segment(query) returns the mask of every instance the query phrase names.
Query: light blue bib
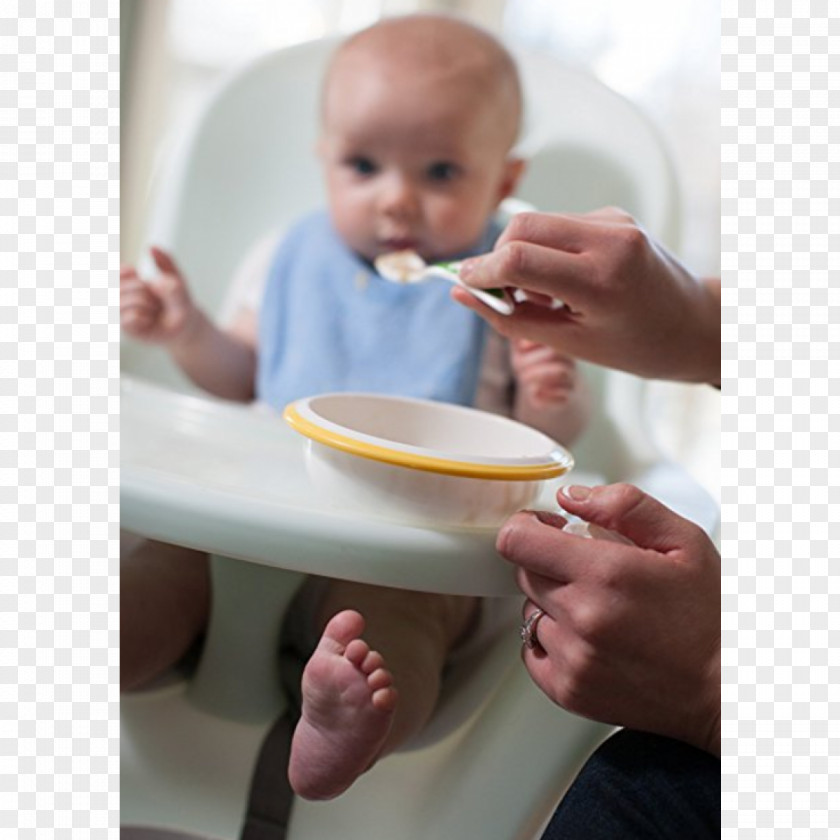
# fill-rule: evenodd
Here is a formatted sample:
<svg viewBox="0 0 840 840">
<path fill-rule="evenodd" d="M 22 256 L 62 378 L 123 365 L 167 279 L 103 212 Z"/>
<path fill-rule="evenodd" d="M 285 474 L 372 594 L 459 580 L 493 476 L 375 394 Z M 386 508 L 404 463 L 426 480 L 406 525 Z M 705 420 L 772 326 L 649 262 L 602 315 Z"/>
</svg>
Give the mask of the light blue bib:
<svg viewBox="0 0 840 840">
<path fill-rule="evenodd" d="M 413 286 L 387 282 L 340 241 L 325 211 L 304 218 L 288 231 L 273 260 L 260 312 L 257 398 L 279 410 L 292 400 L 331 391 L 361 391 L 417 397 L 467 405 L 474 403 L 485 335 L 485 321 L 449 298 L 451 283 L 437 279 Z M 491 224 L 471 254 L 489 250 L 499 233 L 498 228 Z"/>
</svg>

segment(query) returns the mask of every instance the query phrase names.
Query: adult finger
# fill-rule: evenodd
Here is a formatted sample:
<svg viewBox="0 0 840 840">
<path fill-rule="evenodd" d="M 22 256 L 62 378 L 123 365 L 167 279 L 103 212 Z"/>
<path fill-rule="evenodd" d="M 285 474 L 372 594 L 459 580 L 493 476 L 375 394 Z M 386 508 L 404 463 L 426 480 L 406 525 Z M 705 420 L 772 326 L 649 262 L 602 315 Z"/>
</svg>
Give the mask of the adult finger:
<svg viewBox="0 0 840 840">
<path fill-rule="evenodd" d="M 516 565 L 561 583 L 566 583 L 576 579 L 591 569 L 592 563 L 603 559 L 605 552 L 628 547 L 612 543 L 605 550 L 605 541 L 592 540 L 562 531 L 564 519 L 556 514 L 539 511 L 523 511 L 513 515 L 502 527 L 497 537 L 496 548 L 504 558 Z"/>
<path fill-rule="evenodd" d="M 531 608 L 539 607 L 553 616 L 558 616 L 562 610 L 562 593 L 565 588 L 565 584 L 559 584 L 556 579 L 519 567 L 515 574 L 516 585 L 526 598 L 526 605 L 535 605 Z"/>
<path fill-rule="evenodd" d="M 588 302 L 593 289 L 594 272 L 589 254 L 572 253 L 529 242 L 511 241 L 498 247 L 491 253 L 465 260 L 459 272 L 461 278 L 466 285 L 478 288 L 514 287 L 561 299 L 574 309 L 581 301 Z"/>
<path fill-rule="evenodd" d="M 614 699 L 593 673 L 591 663 L 598 659 L 587 643 L 569 634 L 553 632 L 560 627 L 556 624 L 543 631 L 541 645 L 531 650 L 523 649 L 522 658 L 525 666 L 535 684 L 557 705 L 574 714 L 607 723 L 618 724 Z M 550 651 L 542 647 L 543 641 L 549 645 Z"/>
<path fill-rule="evenodd" d="M 512 241 L 527 242 L 570 253 L 581 253 L 591 246 L 594 234 L 608 218 L 596 211 L 589 214 L 574 214 L 534 212 L 517 214 L 512 218 L 496 242 L 496 249 Z"/>
<path fill-rule="evenodd" d="M 543 606 L 536 602 L 531 597 L 526 596 L 521 607 L 521 616 L 523 623 L 525 622 L 538 611 L 542 611 L 544 614 L 548 612 Z"/>
<path fill-rule="evenodd" d="M 537 601 L 526 597 L 522 609 L 522 618 L 523 624 L 538 611 L 543 614 L 534 620 L 532 636 L 540 647 L 533 649 L 538 656 L 540 652 L 546 653 L 553 661 L 558 661 L 571 644 L 575 643 L 579 635 L 569 618 L 566 610 L 553 599 L 544 599 L 538 595 Z"/>
<path fill-rule="evenodd" d="M 552 620 L 550 611 L 544 608 L 527 597 L 522 606 L 522 621 L 520 632 L 529 635 L 532 642 L 530 646 L 523 636 L 523 651 L 528 650 L 544 651 L 542 639 L 546 637 L 544 632 L 540 637 L 541 626 L 545 623 L 546 627 Z"/>
<path fill-rule="evenodd" d="M 638 546 L 664 552 L 685 547 L 687 541 L 694 538 L 697 527 L 633 485 L 625 484 L 615 484 L 591 488 L 573 485 L 562 487 L 557 496 L 558 503 L 566 510 L 584 519 L 627 537 Z"/>
<path fill-rule="evenodd" d="M 581 329 L 576 316 L 566 309 L 551 309 L 539 304 L 526 301 L 516 303 L 514 311 L 511 315 L 503 315 L 489 309 L 468 292 L 460 287 L 454 286 L 449 294 L 455 301 L 480 315 L 496 332 L 505 337 L 513 339 L 530 339 L 540 343 L 550 345 L 560 352 L 573 352 L 580 342 Z"/>
<path fill-rule="evenodd" d="M 563 623 L 556 621 L 547 614 L 541 618 L 536 627 L 535 634 L 536 644 L 531 648 L 523 644 L 521 651 L 521 658 L 530 676 L 540 690 L 556 703 L 563 705 L 568 701 L 567 676 L 571 668 L 570 652 L 581 643 Z"/>
</svg>

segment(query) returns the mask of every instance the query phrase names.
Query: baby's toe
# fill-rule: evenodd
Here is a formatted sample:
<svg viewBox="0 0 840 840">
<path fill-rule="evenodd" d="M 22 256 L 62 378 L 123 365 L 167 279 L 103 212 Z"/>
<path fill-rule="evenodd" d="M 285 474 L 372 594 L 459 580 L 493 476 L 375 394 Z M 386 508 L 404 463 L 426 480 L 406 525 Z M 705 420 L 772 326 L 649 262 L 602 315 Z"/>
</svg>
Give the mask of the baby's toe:
<svg viewBox="0 0 840 840">
<path fill-rule="evenodd" d="M 373 693 L 386 688 L 393 686 L 393 678 L 391 673 L 385 668 L 378 668 L 367 677 L 368 686 Z"/>
<path fill-rule="evenodd" d="M 360 665 L 360 670 L 368 676 L 378 669 L 384 667 L 385 661 L 382 655 L 377 651 L 370 650 Z"/>
<path fill-rule="evenodd" d="M 372 692 L 371 703 L 379 712 L 393 712 L 396 707 L 398 698 L 396 689 L 392 686 L 388 686 Z"/>
<path fill-rule="evenodd" d="M 370 652 L 369 646 L 361 639 L 354 639 L 348 643 L 345 652 L 345 658 L 358 668 L 362 669 L 363 663 Z"/>
<path fill-rule="evenodd" d="M 364 620 L 360 613 L 353 610 L 344 610 L 332 617 L 324 629 L 321 639 L 321 644 L 336 652 L 339 652 L 360 636 L 364 629 Z"/>
</svg>

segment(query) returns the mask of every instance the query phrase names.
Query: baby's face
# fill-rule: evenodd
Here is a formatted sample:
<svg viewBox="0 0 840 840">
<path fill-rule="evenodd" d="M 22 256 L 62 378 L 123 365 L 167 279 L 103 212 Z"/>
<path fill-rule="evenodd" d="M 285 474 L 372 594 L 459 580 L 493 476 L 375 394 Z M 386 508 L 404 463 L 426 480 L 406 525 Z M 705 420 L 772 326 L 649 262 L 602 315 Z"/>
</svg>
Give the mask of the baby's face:
<svg viewBox="0 0 840 840">
<path fill-rule="evenodd" d="M 335 75 L 325 96 L 323 129 L 320 150 L 324 166 L 332 221 L 345 242 L 368 261 L 391 250 L 414 249 L 429 262 L 451 257 L 475 245 L 500 200 L 513 192 L 522 164 L 508 158 L 509 139 L 499 130 L 497 106 L 478 100 L 470 87 L 425 77 L 401 78 L 368 71 L 359 62 Z"/>
</svg>

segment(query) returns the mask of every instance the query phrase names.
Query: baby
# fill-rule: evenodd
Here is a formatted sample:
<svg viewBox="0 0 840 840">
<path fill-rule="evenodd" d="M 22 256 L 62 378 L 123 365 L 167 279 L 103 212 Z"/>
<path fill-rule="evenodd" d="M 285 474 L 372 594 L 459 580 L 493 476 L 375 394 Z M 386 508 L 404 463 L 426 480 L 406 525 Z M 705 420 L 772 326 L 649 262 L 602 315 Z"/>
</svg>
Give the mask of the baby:
<svg viewBox="0 0 840 840">
<path fill-rule="evenodd" d="M 452 302 L 445 280 L 416 286 L 390 284 L 375 274 L 371 262 L 382 253 L 411 248 L 428 261 L 460 258 L 491 249 L 500 229 L 493 221 L 500 201 L 513 194 L 525 164 L 510 153 L 518 134 L 522 104 L 515 62 L 495 39 L 471 25 L 446 17 L 419 15 L 385 20 L 349 38 L 336 50 L 323 86 L 319 152 L 327 184 L 328 210 L 303 219 L 271 250 L 260 305 L 239 305 L 228 328 L 216 327 L 192 301 L 185 281 L 169 254 L 151 250 L 160 275 L 145 283 L 131 266 L 121 270 L 121 321 L 128 334 L 164 345 L 194 382 L 214 395 L 241 401 L 258 400 L 279 409 L 293 399 L 325 391 L 366 390 L 470 404 L 513 415 L 567 444 L 584 428 L 589 399 L 572 361 L 531 342 L 509 346 L 473 312 Z M 437 703 L 444 667 L 452 651 L 479 637 L 490 618 L 480 599 L 396 590 L 349 582 L 312 579 L 291 608 L 312 642 L 303 676 L 301 716 L 294 735 L 288 776 L 296 793 L 322 800 L 339 795 L 373 764 L 422 729 Z M 188 550 L 146 541 L 125 559 L 122 572 L 122 687 L 137 687 L 180 658 L 201 635 L 209 615 L 210 591 L 207 556 Z"/>
</svg>

